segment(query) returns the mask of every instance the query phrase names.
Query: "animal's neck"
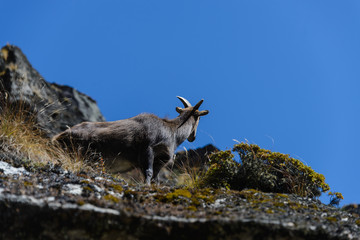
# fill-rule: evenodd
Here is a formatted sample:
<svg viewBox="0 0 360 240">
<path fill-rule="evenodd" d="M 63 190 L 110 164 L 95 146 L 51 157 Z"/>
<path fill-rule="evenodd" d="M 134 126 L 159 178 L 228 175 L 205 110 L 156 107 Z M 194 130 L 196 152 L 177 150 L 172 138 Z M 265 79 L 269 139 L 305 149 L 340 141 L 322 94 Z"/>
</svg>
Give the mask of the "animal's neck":
<svg viewBox="0 0 360 240">
<path fill-rule="evenodd" d="M 192 117 L 188 117 L 187 115 L 183 115 L 181 114 L 176 118 L 174 120 L 176 128 L 176 134 L 175 138 L 176 138 L 177 145 L 179 145 L 185 141 L 190 135 L 193 127 L 194 121 Z"/>
</svg>

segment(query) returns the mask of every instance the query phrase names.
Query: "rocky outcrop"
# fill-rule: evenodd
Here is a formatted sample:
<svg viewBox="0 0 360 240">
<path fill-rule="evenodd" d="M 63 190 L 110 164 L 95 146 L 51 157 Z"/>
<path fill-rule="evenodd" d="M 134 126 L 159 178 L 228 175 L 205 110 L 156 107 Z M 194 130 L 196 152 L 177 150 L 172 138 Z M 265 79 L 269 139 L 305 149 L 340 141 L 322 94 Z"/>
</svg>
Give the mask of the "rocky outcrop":
<svg viewBox="0 0 360 240">
<path fill-rule="evenodd" d="M 250 239 L 298 239 L 360 239 L 359 220 L 352 214 L 334 207 L 325 205 L 316 200 L 288 194 L 265 193 L 254 190 L 232 191 L 208 189 L 187 189 L 153 186 L 130 185 L 123 181 L 101 173 L 91 172 L 82 172 L 77 174 L 64 170 L 60 167 L 51 165 L 35 168 L 19 164 L 15 167 L 8 163 L 0 161 L 0 239 L 7 239 Z"/>
<path fill-rule="evenodd" d="M 23 101 L 29 104 L 37 114 L 37 120 L 40 127 L 46 131 L 49 137 L 61 131 L 65 130 L 67 126 L 71 126 L 84 121 L 105 121 L 95 101 L 88 96 L 70 87 L 47 82 L 31 65 L 26 57 L 18 47 L 11 45 L 7 45 L 1 49 L 0 56 L 0 93 L 2 98 L 10 96 L 12 102 Z"/>
</svg>

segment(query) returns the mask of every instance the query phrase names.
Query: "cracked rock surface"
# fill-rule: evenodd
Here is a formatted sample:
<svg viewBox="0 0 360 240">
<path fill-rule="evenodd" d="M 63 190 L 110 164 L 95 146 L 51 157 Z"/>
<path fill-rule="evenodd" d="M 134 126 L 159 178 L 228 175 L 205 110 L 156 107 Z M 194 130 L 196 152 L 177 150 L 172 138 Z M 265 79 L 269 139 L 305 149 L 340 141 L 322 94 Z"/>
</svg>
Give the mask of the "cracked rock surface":
<svg viewBox="0 0 360 240">
<path fill-rule="evenodd" d="M 35 169 L 8 161 L 0 161 L 0 239 L 149 239 L 153 238 L 162 239 L 237 239 L 360 239 L 359 215 L 330 206 L 325 205 L 316 200 L 285 194 L 265 193 L 254 190 L 232 191 L 208 189 L 187 189 L 168 186 L 155 186 L 129 185 L 124 180 L 118 179 L 100 172 L 83 172 L 76 174 L 64 170 L 60 167 L 49 165 Z"/>
</svg>

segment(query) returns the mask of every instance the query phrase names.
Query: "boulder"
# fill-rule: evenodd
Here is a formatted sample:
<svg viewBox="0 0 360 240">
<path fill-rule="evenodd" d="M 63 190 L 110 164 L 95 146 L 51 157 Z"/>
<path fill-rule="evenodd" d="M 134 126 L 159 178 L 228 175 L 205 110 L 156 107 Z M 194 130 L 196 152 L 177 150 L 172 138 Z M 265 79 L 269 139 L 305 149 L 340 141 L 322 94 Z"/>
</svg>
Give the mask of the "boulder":
<svg viewBox="0 0 360 240">
<path fill-rule="evenodd" d="M 0 50 L 0 98 L 10 97 L 13 103 L 20 101 L 27 103 L 36 112 L 38 124 L 47 134 L 50 137 L 67 128 L 84 121 L 103 121 L 105 120 L 99 109 L 95 100 L 71 87 L 47 82 L 32 66 L 20 48 L 12 45 L 7 45 Z"/>
</svg>

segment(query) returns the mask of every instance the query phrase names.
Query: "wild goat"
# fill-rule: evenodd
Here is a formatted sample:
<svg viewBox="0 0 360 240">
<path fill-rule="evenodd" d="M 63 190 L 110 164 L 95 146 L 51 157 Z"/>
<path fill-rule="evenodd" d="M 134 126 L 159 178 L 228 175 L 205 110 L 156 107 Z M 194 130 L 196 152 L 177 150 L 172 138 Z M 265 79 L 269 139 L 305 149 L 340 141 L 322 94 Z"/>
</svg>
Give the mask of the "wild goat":
<svg viewBox="0 0 360 240">
<path fill-rule="evenodd" d="M 63 144 L 64 148 L 73 146 L 91 150 L 100 153 L 104 160 L 105 166 L 109 172 L 113 173 L 129 171 L 134 168 L 140 168 L 145 178 L 145 183 L 150 184 L 151 180 L 157 178 L 159 172 L 165 164 L 173 160 L 176 148 L 187 139 L 190 143 L 195 140 L 197 128 L 200 117 L 209 114 L 208 110 L 199 111 L 198 109 L 204 100 L 199 101 L 195 106 L 192 106 L 189 101 L 182 97 L 177 96 L 183 104 L 185 108 L 176 107 L 179 116 L 174 119 L 162 119 L 152 114 L 141 114 L 131 118 L 112 122 L 84 122 L 74 126 L 55 136 L 52 140 Z"/>
</svg>

